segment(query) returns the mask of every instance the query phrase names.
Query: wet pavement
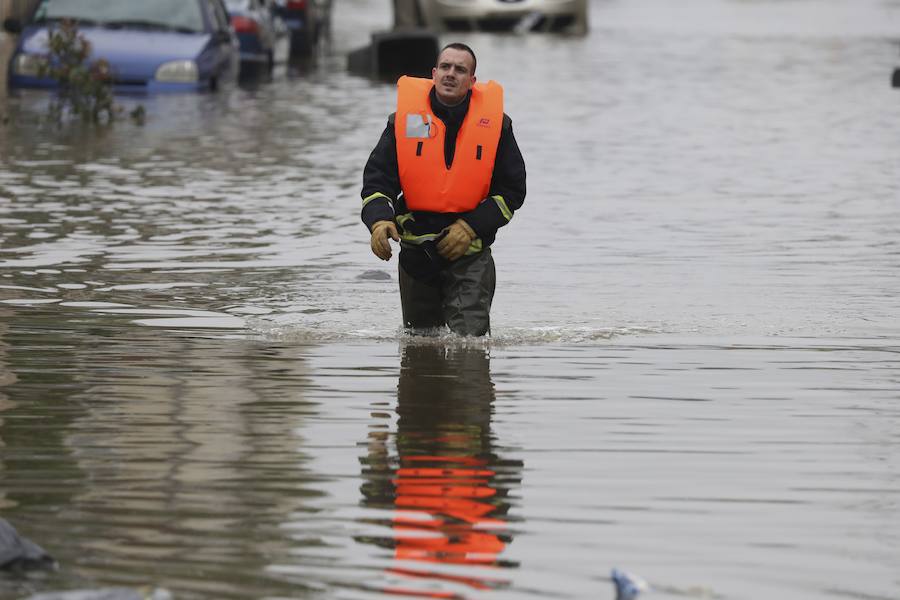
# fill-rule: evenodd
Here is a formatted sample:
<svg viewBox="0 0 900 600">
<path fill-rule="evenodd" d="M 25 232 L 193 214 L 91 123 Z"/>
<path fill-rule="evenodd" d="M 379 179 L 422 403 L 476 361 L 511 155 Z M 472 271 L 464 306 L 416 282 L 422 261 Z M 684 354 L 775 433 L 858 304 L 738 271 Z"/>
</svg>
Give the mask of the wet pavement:
<svg viewBox="0 0 900 600">
<path fill-rule="evenodd" d="M 897 61 L 900 6 L 879 1 L 755 2 L 720 0 L 593 2 L 588 37 L 460 34 L 479 53 L 478 77 L 500 80 L 529 173 L 529 196 L 493 249 L 499 272 L 490 341 L 403 336 L 394 268 L 372 257 L 358 214 L 362 166 L 393 108 L 394 87 L 346 73 L 346 54 L 392 21 L 387 8 L 345 0 L 336 3 L 334 43 L 313 65 L 280 65 L 271 81 L 246 82 L 212 95 L 120 98 L 126 109 L 142 103 L 148 114 L 143 128 L 123 119 L 107 128 L 45 122 L 46 94 L 16 92 L 3 102 L 11 120 L 0 128 L 0 515 L 59 560 L 60 570 L 0 576 L 0 599 L 67 589 L 152 586 L 181 599 L 438 597 L 443 598 L 615 598 L 610 572 L 619 567 L 648 581 L 648 598 L 896 598 L 900 588 L 900 438 L 900 206 L 900 94 L 889 85 Z"/>
</svg>

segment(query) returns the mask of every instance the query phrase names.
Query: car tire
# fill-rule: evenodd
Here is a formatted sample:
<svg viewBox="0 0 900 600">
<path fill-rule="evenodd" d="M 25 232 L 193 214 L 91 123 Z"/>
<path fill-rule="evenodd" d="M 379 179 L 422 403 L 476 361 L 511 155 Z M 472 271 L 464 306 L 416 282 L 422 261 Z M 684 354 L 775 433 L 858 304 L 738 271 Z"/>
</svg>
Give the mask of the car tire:
<svg viewBox="0 0 900 600">
<path fill-rule="evenodd" d="M 896 68 L 893 72 L 892 79 L 892 87 L 896 88 L 900 88 L 900 68 Z"/>
</svg>

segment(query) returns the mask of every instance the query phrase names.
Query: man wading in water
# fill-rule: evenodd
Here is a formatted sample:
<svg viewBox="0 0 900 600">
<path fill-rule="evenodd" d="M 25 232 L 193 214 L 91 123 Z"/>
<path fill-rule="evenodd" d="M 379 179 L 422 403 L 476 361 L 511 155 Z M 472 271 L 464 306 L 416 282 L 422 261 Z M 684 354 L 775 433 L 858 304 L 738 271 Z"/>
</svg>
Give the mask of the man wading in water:
<svg viewBox="0 0 900 600">
<path fill-rule="evenodd" d="M 446 326 L 459 335 L 481 336 L 490 332 L 489 314 L 495 287 L 495 269 L 490 249 L 499 228 L 507 224 L 526 197 L 526 175 L 524 162 L 514 137 L 510 118 L 503 111 L 503 90 L 497 82 L 475 83 L 476 58 L 471 48 L 458 42 L 444 46 L 432 71 L 432 79 L 400 77 L 397 106 L 364 169 L 361 219 L 370 230 L 372 252 L 384 261 L 392 256 L 390 240 L 400 241 L 399 280 L 403 320 L 405 328 L 424 329 Z"/>
</svg>

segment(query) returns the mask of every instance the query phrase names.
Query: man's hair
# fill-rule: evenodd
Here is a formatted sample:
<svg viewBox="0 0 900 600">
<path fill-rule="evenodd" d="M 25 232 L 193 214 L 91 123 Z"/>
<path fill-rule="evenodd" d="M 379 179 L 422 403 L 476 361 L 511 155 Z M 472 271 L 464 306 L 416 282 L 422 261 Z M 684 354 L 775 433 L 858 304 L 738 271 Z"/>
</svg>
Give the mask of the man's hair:
<svg viewBox="0 0 900 600">
<path fill-rule="evenodd" d="M 462 51 L 466 52 L 471 55 L 473 61 L 473 65 L 472 74 L 474 76 L 477 65 L 477 59 L 473 50 L 467 45 L 463 43 L 459 42 L 454 42 L 446 45 L 439 51 L 438 58 L 446 49 L 453 49 Z"/>
</svg>

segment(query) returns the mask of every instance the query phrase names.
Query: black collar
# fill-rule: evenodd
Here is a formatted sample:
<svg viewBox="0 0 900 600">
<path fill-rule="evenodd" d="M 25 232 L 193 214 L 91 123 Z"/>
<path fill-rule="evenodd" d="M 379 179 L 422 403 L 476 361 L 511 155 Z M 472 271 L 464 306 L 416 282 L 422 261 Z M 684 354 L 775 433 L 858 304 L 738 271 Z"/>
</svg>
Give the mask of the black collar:
<svg viewBox="0 0 900 600">
<path fill-rule="evenodd" d="M 435 89 L 432 87 L 430 94 L 430 103 L 434 114 L 446 124 L 455 123 L 461 124 L 462 121 L 467 113 L 469 107 L 471 96 L 471 89 L 467 94 L 464 100 L 455 106 L 447 106 L 440 102 L 436 95 Z"/>
</svg>

